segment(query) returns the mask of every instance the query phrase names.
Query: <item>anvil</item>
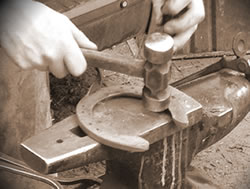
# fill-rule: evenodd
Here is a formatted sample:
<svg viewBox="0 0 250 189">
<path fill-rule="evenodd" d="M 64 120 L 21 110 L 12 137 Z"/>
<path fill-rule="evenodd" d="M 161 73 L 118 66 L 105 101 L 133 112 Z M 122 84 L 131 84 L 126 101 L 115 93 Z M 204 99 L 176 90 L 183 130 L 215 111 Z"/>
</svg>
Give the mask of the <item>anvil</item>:
<svg viewBox="0 0 250 189">
<path fill-rule="evenodd" d="M 236 67 L 220 67 L 209 73 L 200 75 L 180 84 L 173 84 L 175 90 L 179 91 L 185 96 L 181 99 L 188 98 L 198 103 L 190 109 L 190 114 L 194 113 L 193 120 L 187 127 L 178 127 L 173 121 L 171 115 L 168 111 L 157 113 L 145 111 L 141 102 L 141 87 L 123 87 L 119 86 L 101 89 L 83 99 L 78 105 L 83 112 L 86 105 L 96 107 L 89 110 L 91 117 L 86 117 L 91 120 L 91 124 L 101 124 L 100 121 L 104 120 L 104 127 L 108 124 L 126 127 L 132 124 L 133 128 L 128 128 L 129 133 L 124 134 L 131 136 L 131 133 L 148 141 L 149 149 L 142 152 L 131 152 L 98 142 L 85 134 L 82 130 L 82 122 L 79 118 L 80 113 L 67 118 L 41 133 L 21 143 L 23 158 L 27 164 L 37 171 L 44 173 L 51 173 L 66 170 L 102 160 L 107 160 L 107 176 L 102 187 L 106 189 L 111 177 L 111 185 L 118 187 L 123 186 L 130 188 L 180 188 L 185 185 L 186 171 L 193 158 L 198 152 L 215 143 L 229 133 L 243 119 L 250 109 L 250 94 L 249 73 L 244 73 Z M 142 0 L 127 0 L 127 5 L 123 6 L 124 1 L 111 0 L 100 3 L 95 2 L 98 8 L 89 3 L 74 12 L 70 11 L 66 13 L 90 38 L 102 49 L 127 39 L 147 32 L 151 15 L 151 2 Z M 116 114 L 117 112 L 122 114 L 126 119 L 117 119 Z M 249 66 L 248 60 L 243 64 Z M 117 100 L 121 106 L 117 106 Z M 228 61 L 223 58 L 222 62 Z M 131 138 L 127 137 L 128 143 Z M 139 70 L 143 69 L 141 64 Z"/>
<path fill-rule="evenodd" d="M 110 188 L 110 186 L 117 188 L 123 187 L 132 188 L 172 188 L 185 187 L 186 177 L 185 173 L 193 158 L 197 153 L 218 141 L 230 132 L 243 119 L 250 109 L 250 84 L 248 78 L 249 67 L 246 73 L 234 70 L 239 68 L 234 66 L 230 69 L 221 67 L 221 65 L 232 65 L 228 62 L 237 62 L 242 58 L 234 58 L 230 60 L 223 58 L 209 68 L 217 68 L 211 73 L 207 73 L 207 68 L 181 81 L 178 81 L 172 84 L 174 90 L 181 91 L 183 103 L 179 108 L 183 108 L 186 102 L 190 107 L 189 112 L 192 118 L 190 124 L 186 127 L 179 127 L 173 121 L 170 113 L 167 111 L 159 113 L 153 113 L 146 110 L 141 103 L 142 88 L 138 87 L 114 86 L 99 89 L 94 93 L 82 99 L 77 106 L 78 116 L 74 115 L 69 117 L 37 135 L 32 137 L 21 144 L 23 159 L 34 169 L 43 173 L 51 173 L 66 170 L 99 161 L 106 160 L 107 164 L 107 173 L 102 188 Z M 110 129 L 109 137 L 120 138 L 114 135 L 119 135 L 123 139 L 127 140 L 128 147 L 133 143 L 133 137 L 139 137 L 149 143 L 149 149 L 139 152 L 137 146 L 133 146 L 136 152 L 127 151 L 127 148 L 120 148 L 121 144 L 120 141 L 116 141 L 115 145 L 110 143 L 101 143 L 103 139 L 97 138 L 90 133 L 88 136 L 82 130 L 83 123 L 93 127 L 94 129 L 101 130 L 106 127 Z M 248 61 L 240 61 L 247 64 L 249 65 Z M 198 103 L 192 104 L 193 100 Z"/>
</svg>

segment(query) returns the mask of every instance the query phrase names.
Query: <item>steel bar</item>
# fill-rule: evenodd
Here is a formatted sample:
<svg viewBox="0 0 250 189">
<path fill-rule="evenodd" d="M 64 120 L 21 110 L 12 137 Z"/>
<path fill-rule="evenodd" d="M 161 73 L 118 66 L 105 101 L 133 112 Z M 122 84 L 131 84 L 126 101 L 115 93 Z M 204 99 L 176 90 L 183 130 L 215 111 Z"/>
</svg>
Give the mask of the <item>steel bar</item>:
<svg viewBox="0 0 250 189">
<path fill-rule="evenodd" d="M 21 152 L 23 156 L 24 161 L 33 169 L 43 173 L 51 173 L 70 169 L 78 167 L 84 164 L 82 162 L 90 163 L 104 160 L 109 158 L 106 151 L 104 146 L 98 143 L 85 135 L 78 126 L 78 122 L 75 115 L 69 117 L 41 133 L 27 140 L 21 144 Z"/>
</svg>

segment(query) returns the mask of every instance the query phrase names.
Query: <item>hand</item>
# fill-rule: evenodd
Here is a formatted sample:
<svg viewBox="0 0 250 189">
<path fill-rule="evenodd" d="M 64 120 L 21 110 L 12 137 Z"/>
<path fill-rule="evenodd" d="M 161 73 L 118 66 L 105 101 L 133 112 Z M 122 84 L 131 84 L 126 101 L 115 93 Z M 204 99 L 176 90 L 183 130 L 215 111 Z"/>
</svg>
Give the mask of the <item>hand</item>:
<svg viewBox="0 0 250 189">
<path fill-rule="evenodd" d="M 205 16 L 205 12 L 203 2 L 202 0 L 153 0 L 153 6 L 156 17 L 156 23 L 160 25 L 161 24 L 164 24 L 164 32 L 165 32 L 173 36 L 174 40 L 174 51 L 178 50 L 178 49 L 182 48 L 196 30 L 199 23 L 203 20 Z M 165 23 L 162 23 L 164 15 L 172 16 L 170 17 L 173 19 L 171 19 Z"/>
<path fill-rule="evenodd" d="M 86 61 L 80 49 L 81 48 L 97 49 L 96 45 L 87 38 L 67 17 L 61 14 L 38 2 L 29 0 L 15 1 L 11 0 L 12 3 L 6 4 L 0 14 L 1 18 L 0 33 L 0 41 L 3 48 L 14 61 L 19 66 L 24 69 L 35 69 L 52 72 L 56 77 L 61 78 L 67 75 L 68 72 L 75 76 L 81 75 L 86 69 Z"/>
</svg>

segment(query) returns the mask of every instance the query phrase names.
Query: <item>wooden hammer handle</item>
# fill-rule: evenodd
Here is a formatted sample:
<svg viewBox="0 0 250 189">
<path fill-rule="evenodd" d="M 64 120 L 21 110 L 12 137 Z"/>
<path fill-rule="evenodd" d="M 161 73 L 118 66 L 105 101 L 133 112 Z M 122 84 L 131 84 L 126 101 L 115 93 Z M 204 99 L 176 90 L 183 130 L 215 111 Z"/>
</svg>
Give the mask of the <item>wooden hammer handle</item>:
<svg viewBox="0 0 250 189">
<path fill-rule="evenodd" d="M 81 49 L 83 54 L 85 57 L 89 66 L 97 67 L 100 68 L 117 72 L 122 73 L 133 76 L 139 77 L 143 77 L 145 60 L 141 59 L 137 59 L 130 57 L 120 55 L 116 55 L 109 53 L 92 50 L 86 49 Z"/>
</svg>

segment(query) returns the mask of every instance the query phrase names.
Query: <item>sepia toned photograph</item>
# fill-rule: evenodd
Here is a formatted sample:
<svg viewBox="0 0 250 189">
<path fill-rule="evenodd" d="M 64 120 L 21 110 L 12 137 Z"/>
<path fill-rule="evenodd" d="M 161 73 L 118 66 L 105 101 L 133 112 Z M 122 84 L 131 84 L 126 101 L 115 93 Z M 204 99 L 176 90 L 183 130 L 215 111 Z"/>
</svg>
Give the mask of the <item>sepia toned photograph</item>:
<svg viewBox="0 0 250 189">
<path fill-rule="evenodd" d="M 66 0 L 1 0 L 0 5 L 0 189 L 250 189 L 250 27 L 250 1 L 246 0 Z"/>
</svg>

